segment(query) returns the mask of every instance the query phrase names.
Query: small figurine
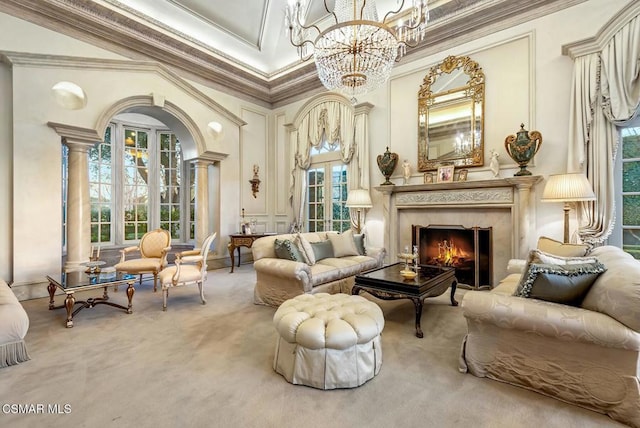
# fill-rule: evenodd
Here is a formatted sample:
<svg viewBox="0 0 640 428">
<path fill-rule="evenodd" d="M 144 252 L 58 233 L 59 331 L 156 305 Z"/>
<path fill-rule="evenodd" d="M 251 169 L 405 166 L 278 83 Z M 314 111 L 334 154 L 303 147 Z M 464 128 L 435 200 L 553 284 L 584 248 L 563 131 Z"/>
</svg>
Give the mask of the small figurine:
<svg viewBox="0 0 640 428">
<path fill-rule="evenodd" d="M 499 153 L 492 149 L 491 151 L 490 170 L 492 171 L 494 179 L 495 178 L 497 178 L 499 174 L 499 162 L 498 157 L 499 159 Z"/>
<path fill-rule="evenodd" d="M 408 185 L 411 174 L 411 166 L 409 162 L 405 159 L 403 163 L 403 180 L 404 178 L 403 184 Z"/>
</svg>

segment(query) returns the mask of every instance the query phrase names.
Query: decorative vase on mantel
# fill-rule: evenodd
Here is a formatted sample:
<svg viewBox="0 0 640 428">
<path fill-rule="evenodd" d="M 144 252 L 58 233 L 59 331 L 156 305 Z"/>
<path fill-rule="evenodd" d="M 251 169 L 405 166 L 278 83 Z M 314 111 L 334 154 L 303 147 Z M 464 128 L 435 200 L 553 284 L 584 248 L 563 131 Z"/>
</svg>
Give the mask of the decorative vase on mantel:
<svg viewBox="0 0 640 428">
<path fill-rule="evenodd" d="M 525 168 L 540 148 L 542 144 L 542 136 L 540 132 L 536 131 L 532 131 L 530 132 L 524 129 L 524 124 L 521 124 L 521 129 L 517 133 L 517 135 L 509 135 L 505 140 L 505 149 L 512 159 L 520 166 L 520 170 L 513 175 L 516 176 L 528 176 L 533 174 Z"/>
<path fill-rule="evenodd" d="M 381 172 L 385 177 L 385 181 L 380 185 L 393 185 L 394 183 L 389 180 L 395 169 L 397 165 L 398 159 L 398 154 L 390 152 L 387 146 L 385 153 L 377 156 L 377 163 L 379 168 Z"/>
</svg>

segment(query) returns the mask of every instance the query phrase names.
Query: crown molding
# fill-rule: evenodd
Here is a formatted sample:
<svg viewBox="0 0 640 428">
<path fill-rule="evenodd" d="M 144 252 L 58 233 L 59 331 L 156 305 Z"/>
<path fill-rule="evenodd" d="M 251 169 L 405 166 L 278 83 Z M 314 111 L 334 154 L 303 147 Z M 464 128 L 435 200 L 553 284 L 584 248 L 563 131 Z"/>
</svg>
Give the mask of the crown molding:
<svg viewBox="0 0 640 428">
<path fill-rule="evenodd" d="M 267 108 L 276 108 L 323 91 L 313 61 L 303 65 L 297 63 L 271 74 L 264 73 L 236 61 L 228 55 L 196 41 L 165 30 L 152 22 L 145 22 L 141 17 L 130 12 L 123 14 L 107 6 L 118 1 L 112 0 L 100 2 L 80 0 L 0 0 L 0 5 L 3 12 L 118 54 L 136 61 L 154 61 L 164 64 L 166 70 L 224 92 Z M 402 62 L 418 59 L 501 30 L 586 1 L 582 0 L 484 0 L 474 2 L 462 9 L 458 9 L 460 2 L 453 1 L 430 11 L 432 20 L 427 29 L 425 42 L 408 51 Z"/>
<path fill-rule="evenodd" d="M 133 71 L 155 73 L 171 83 L 238 126 L 246 125 L 245 121 L 189 83 L 177 74 L 162 64 L 156 62 L 89 58 L 66 56 L 47 55 L 5 51 L 0 51 L 0 58 L 14 66 L 23 66 L 57 68 L 66 68 L 92 70 L 104 70 L 129 72 Z"/>
<path fill-rule="evenodd" d="M 640 15 L 640 2 L 633 0 L 630 3 L 613 17 L 604 25 L 598 31 L 595 36 L 571 43 L 566 44 L 562 46 L 562 54 L 569 57 L 574 60 L 578 57 L 602 51 L 603 49 L 610 41 L 619 30 L 637 16 Z"/>
</svg>

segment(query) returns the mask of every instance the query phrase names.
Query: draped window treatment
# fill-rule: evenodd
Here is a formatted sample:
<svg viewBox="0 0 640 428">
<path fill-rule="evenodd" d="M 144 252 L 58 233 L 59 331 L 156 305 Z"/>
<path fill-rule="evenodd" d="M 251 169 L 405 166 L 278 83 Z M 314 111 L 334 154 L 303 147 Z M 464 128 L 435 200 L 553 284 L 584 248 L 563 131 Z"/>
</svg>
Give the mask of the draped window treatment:
<svg viewBox="0 0 640 428">
<path fill-rule="evenodd" d="M 597 197 L 596 201 L 582 203 L 582 209 L 579 213 L 581 226 L 578 233 L 582 241 L 595 245 L 601 245 L 611 234 L 615 221 L 614 162 L 619 142 L 619 134 L 617 127 L 633 119 L 638 113 L 640 106 L 640 7 L 636 3 L 634 16 L 619 28 L 599 52 L 591 53 L 575 58 L 570 118 L 568 172 L 585 172 L 591 183 Z"/>
<path fill-rule="evenodd" d="M 310 109 L 307 105 L 300 110 L 293 124 L 289 126 L 290 131 L 289 138 L 292 155 L 291 160 L 291 184 L 289 198 L 293 213 L 293 224 L 296 230 L 302 231 L 305 221 L 304 211 L 305 207 L 307 185 L 306 180 L 306 173 L 311 164 L 311 147 L 319 147 L 325 138 L 331 144 L 339 143 L 340 157 L 343 163 L 348 164 L 347 184 L 349 189 L 360 188 L 369 189 L 368 115 L 371 105 L 356 106 L 355 108 L 345 99 L 336 95 L 324 95 L 313 101 Z M 355 212 L 351 212 L 352 224 Z"/>
</svg>

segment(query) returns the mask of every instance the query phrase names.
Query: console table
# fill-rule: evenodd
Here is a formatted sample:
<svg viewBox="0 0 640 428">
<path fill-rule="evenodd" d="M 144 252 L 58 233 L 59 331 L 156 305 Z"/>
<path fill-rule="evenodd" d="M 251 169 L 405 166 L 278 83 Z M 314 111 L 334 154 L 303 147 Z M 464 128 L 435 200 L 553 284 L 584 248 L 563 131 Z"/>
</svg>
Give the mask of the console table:
<svg viewBox="0 0 640 428">
<path fill-rule="evenodd" d="M 275 235 L 275 232 L 269 232 L 261 234 L 230 234 L 230 240 L 228 245 L 228 249 L 231 260 L 231 269 L 230 273 L 234 272 L 235 259 L 234 252 L 237 248 L 238 258 L 238 268 L 241 262 L 241 258 L 240 247 L 244 247 L 251 248 L 254 241 L 262 237 L 266 236 Z"/>
</svg>

